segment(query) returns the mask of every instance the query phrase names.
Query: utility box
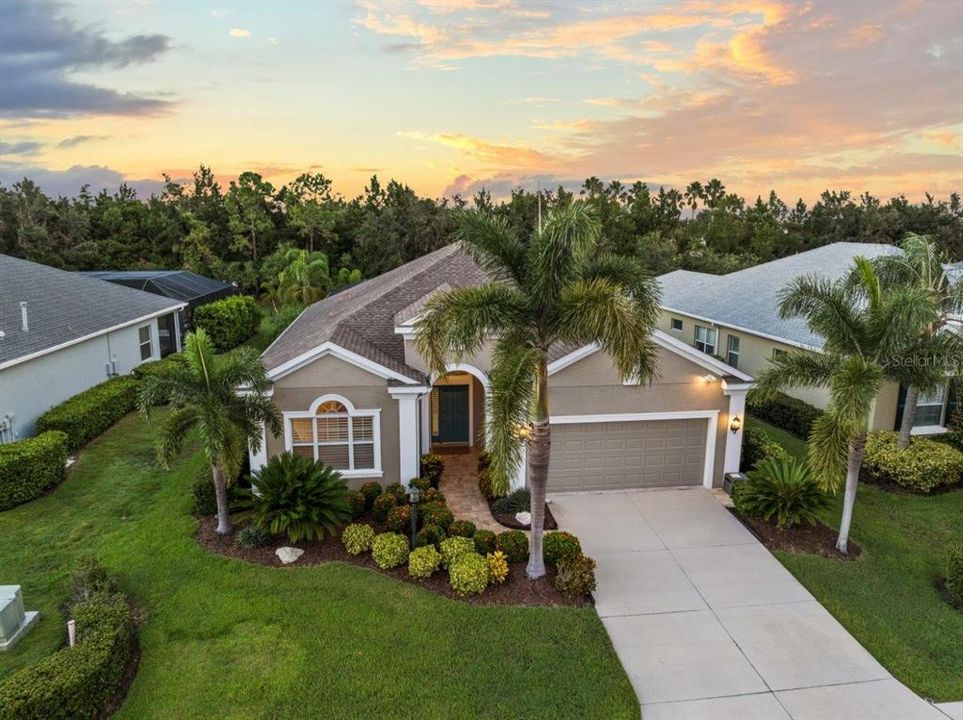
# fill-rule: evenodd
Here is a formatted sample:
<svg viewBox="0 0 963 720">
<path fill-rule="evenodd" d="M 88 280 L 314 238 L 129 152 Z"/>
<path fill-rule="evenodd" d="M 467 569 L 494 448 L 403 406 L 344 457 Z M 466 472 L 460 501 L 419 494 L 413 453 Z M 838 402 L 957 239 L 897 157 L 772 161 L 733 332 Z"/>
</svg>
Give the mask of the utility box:
<svg viewBox="0 0 963 720">
<path fill-rule="evenodd" d="M 728 495 L 732 496 L 732 488 L 738 483 L 748 480 L 748 477 L 744 473 L 738 472 L 725 473 L 724 480 L 723 489 Z"/>
<path fill-rule="evenodd" d="M 0 652 L 9 649 L 30 630 L 39 617 L 39 611 L 25 611 L 20 585 L 5 585 L 0 587 Z"/>
</svg>

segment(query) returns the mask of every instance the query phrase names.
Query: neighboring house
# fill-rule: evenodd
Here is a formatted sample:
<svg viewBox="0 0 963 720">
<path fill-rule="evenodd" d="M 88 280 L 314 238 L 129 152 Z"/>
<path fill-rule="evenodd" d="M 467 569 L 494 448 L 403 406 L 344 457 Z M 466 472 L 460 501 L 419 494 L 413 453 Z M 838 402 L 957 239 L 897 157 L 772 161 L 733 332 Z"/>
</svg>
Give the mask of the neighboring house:
<svg viewBox="0 0 963 720">
<path fill-rule="evenodd" d="M 450 245 L 383 275 L 337 293 L 309 307 L 263 354 L 274 400 L 284 414 L 282 436 L 266 436 L 261 452 L 251 457 L 252 468 L 261 467 L 268 457 L 287 450 L 319 459 L 339 469 L 355 485 L 367 479 L 406 483 L 419 474 L 419 455 L 433 449 L 482 445 L 491 359 L 490 346 L 472 358 L 455 359 L 441 377 L 432 375 L 413 342 L 414 325 L 430 295 L 441 289 L 488 282 L 486 274 L 456 245 Z M 549 490 L 584 490 L 685 485 L 721 486 L 725 472 L 738 470 L 742 436 L 741 423 L 750 376 L 700 352 L 663 332 L 655 332 L 660 374 L 650 385 L 624 384 L 608 355 L 594 347 L 560 346 L 552 348 L 549 368 L 553 435 Z M 524 484 L 524 471 L 512 482 Z"/>
<path fill-rule="evenodd" d="M 32 435 L 37 418 L 50 407 L 113 376 L 127 374 L 139 363 L 161 358 L 160 329 L 162 325 L 175 328 L 174 349 L 180 349 L 177 314 L 185 307 L 185 303 L 5 255 L 0 255 L 0 443 Z"/>
<path fill-rule="evenodd" d="M 144 291 L 186 303 L 186 307 L 180 315 L 181 325 L 177 331 L 172 327 L 162 322 L 160 326 L 160 340 L 162 353 L 166 355 L 173 347 L 178 330 L 181 336 L 185 336 L 192 326 L 193 312 L 202 305 L 237 294 L 238 290 L 237 286 L 204 276 L 185 270 L 151 270 L 147 271 L 88 271 L 79 273 L 84 275 Z"/>
<path fill-rule="evenodd" d="M 663 292 L 660 328 L 675 338 L 753 375 L 758 374 L 775 354 L 797 348 L 821 351 L 824 339 L 810 331 L 803 318 L 779 318 L 779 293 L 795 278 L 804 275 L 815 275 L 834 280 L 846 276 L 858 256 L 873 258 L 901 252 L 895 246 L 879 244 L 838 242 L 724 275 L 716 275 L 680 270 L 660 276 Z M 938 393 L 920 397 L 914 421 L 914 432 L 920 434 L 944 433 L 946 419 L 956 410 L 956 401 L 949 382 Z M 893 430 L 899 425 L 905 390 L 894 383 L 885 383 L 873 407 L 870 423 L 871 430 Z M 791 388 L 787 393 L 824 409 L 828 403 L 828 391 L 820 388 Z"/>
</svg>

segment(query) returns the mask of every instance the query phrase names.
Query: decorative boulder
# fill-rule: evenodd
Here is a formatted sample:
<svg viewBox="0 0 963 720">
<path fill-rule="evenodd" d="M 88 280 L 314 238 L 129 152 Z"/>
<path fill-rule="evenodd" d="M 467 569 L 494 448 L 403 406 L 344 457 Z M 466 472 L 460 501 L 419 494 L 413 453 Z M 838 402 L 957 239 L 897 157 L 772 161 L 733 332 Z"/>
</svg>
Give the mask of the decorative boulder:
<svg viewBox="0 0 963 720">
<path fill-rule="evenodd" d="M 523 525 L 531 525 L 531 513 L 526 511 L 522 511 L 515 514 L 515 520 L 519 523 Z"/>
<path fill-rule="evenodd" d="M 278 548 L 275 552 L 282 564 L 290 564 L 298 560 L 303 554 L 305 550 L 294 547 L 285 546 Z"/>
</svg>

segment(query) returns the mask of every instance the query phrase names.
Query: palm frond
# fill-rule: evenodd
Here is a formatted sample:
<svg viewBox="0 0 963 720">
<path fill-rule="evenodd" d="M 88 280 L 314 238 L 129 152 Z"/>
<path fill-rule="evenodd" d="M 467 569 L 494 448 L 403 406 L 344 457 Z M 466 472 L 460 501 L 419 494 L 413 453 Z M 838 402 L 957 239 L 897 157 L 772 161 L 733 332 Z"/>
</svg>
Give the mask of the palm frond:
<svg viewBox="0 0 963 720">
<path fill-rule="evenodd" d="M 532 294 L 544 308 L 554 304 L 560 296 L 562 288 L 580 277 L 584 266 L 597 244 L 601 226 L 593 209 L 583 202 L 577 201 L 565 207 L 555 209 L 549 216 L 541 233 L 537 234 L 530 247 L 529 258 Z"/>
<path fill-rule="evenodd" d="M 502 280 L 510 280 L 520 286 L 525 285 L 527 248 L 506 220 L 500 217 L 493 217 L 480 212 L 464 212 L 460 219 L 459 228 L 454 236 L 462 245 L 462 249 L 474 259 L 491 277 Z"/>
<path fill-rule="evenodd" d="M 815 478 L 826 491 L 836 492 L 845 477 L 850 444 L 853 436 L 857 428 L 847 421 L 828 411 L 814 421 L 808 441 L 808 462 Z"/>
<path fill-rule="evenodd" d="M 485 427 L 486 437 L 486 449 L 490 459 L 489 471 L 491 475 L 493 489 L 500 494 L 507 491 L 510 478 L 514 476 L 522 460 L 524 446 L 514 431 L 517 427 L 528 423 L 531 418 L 537 380 L 536 376 L 541 352 L 532 346 L 519 341 L 519 337 L 507 336 L 498 340 L 493 354 L 491 376 L 491 390 L 487 400 L 488 420 Z"/>
<path fill-rule="evenodd" d="M 755 378 L 756 385 L 752 392 L 753 397 L 762 400 L 770 399 L 776 392 L 788 387 L 828 387 L 834 370 L 842 359 L 837 355 L 800 350 L 793 350 L 772 358 L 769 363 Z"/>
<path fill-rule="evenodd" d="M 932 328 L 938 324 L 940 319 L 940 311 L 935 298 L 931 292 L 919 286 L 901 286 L 889 290 L 880 305 L 869 313 L 868 323 L 877 339 L 876 345 L 881 356 L 898 354 L 906 348 L 912 346 Z"/>
<path fill-rule="evenodd" d="M 881 366 L 861 356 L 851 355 L 844 358 L 839 358 L 831 376 L 829 384 L 830 404 L 839 421 L 854 427 L 864 424 L 877 395 L 883 378 L 883 370 Z"/>
<path fill-rule="evenodd" d="M 802 276 L 795 279 L 779 293 L 780 302 L 779 313 L 782 318 L 803 317 L 811 331 L 825 339 L 826 350 L 836 352 L 862 352 L 867 340 L 859 315 L 858 303 L 853 291 L 844 283 L 835 283 L 825 278 Z"/>
<path fill-rule="evenodd" d="M 158 460 L 164 468 L 168 468 L 171 461 L 175 458 L 182 448 L 186 435 L 198 423 L 198 414 L 195 408 L 191 407 L 173 408 L 163 420 L 157 454 Z"/>
</svg>

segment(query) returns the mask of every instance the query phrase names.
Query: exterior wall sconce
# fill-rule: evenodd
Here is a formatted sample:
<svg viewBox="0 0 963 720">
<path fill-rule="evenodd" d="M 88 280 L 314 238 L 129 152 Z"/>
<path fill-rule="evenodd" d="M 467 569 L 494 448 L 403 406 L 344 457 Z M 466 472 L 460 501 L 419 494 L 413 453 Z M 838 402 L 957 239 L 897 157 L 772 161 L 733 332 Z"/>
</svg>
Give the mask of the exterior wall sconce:
<svg viewBox="0 0 963 720">
<path fill-rule="evenodd" d="M 731 419 L 730 424 L 730 430 L 733 434 L 738 433 L 742 426 L 742 419 L 737 415 Z"/>
<path fill-rule="evenodd" d="M 704 382 L 707 384 L 714 382 L 717 380 L 716 376 L 710 373 L 706 374 L 703 378 Z"/>
</svg>

